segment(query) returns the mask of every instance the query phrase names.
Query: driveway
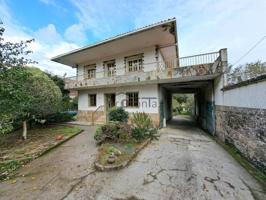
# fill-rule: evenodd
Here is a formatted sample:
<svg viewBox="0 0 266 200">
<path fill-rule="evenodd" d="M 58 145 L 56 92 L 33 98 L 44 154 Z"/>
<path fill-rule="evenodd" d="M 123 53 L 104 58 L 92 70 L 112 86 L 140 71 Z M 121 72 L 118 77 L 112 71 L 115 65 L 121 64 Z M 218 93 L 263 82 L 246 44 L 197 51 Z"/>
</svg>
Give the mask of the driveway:
<svg viewBox="0 0 266 200">
<path fill-rule="evenodd" d="M 115 200 L 138 200 L 143 199 L 147 200 L 206 199 L 266 199 L 261 187 L 233 158 L 201 130 L 194 125 L 188 118 L 179 118 L 179 121 L 175 120 L 168 127 L 161 130 L 162 135 L 158 141 L 154 141 L 142 151 L 137 157 L 128 167 L 118 171 L 106 172 L 95 172 L 92 166 L 95 156 L 97 150 L 93 141 L 93 134 L 94 128 L 90 127 L 84 132 L 48 154 L 34 161 L 30 164 L 19 170 L 19 175 L 25 175 L 25 177 L 19 177 L 14 185 L 9 182 L 0 183 L 0 199 L 84 199 Z"/>
</svg>

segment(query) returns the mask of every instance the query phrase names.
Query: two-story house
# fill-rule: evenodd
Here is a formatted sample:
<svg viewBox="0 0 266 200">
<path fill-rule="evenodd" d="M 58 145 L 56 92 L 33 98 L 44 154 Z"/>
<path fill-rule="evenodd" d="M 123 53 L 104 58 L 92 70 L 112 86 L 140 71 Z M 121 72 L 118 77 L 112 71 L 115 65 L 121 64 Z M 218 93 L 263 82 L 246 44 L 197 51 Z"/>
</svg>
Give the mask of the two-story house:
<svg viewBox="0 0 266 200">
<path fill-rule="evenodd" d="M 171 119 L 171 93 L 180 91 L 180 89 L 189 89 L 196 94 L 196 89 L 206 86 L 206 80 L 212 80 L 221 74 L 223 66 L 221 65 L 222 55 L 227 50 L 221 50 L 217 52 L 190 57 L 183 58 L 179 58 L 176 25 L 176 19 L 170 19 L 157 23 L 123 34 L 105 40 L 52 58 L 53 61 L 67 65 L 77 69 L 77 75 L 74 77 L 70 77 L 71 81 L 66 85 L 66 89 L 78 90 L 78 120 L 96 123 L 101 123 L 106 122 L 108 109 L 114 106 L 123 106 L 128 113 L 139 112 L 144 112 L 149 114 L 157 126 L 164 124 L 166 120 Z M 183 86 L 187 82 L 195 84 L 193 85 Z"/>
</svg>

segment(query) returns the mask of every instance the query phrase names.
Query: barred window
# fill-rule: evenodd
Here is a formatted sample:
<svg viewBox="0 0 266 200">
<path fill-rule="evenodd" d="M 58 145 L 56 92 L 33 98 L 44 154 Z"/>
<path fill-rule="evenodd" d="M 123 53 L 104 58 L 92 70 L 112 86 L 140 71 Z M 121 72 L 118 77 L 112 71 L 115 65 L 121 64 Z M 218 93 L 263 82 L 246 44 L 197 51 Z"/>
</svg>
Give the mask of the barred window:
<svg viewBox="0 0 266 200">
<path fill-rule="evenodd" d="M 96 106 L 96 94 L 89 94 L 88 97 L 88 105 L 91 106 Z"/>
<path fill-rule="evenodd" d="M 137 54 L 139 55 L 131 56 L 126 58 L 126 63 L 128 72 L 132 72 L 139 71 L 143 70 L 143 54 Z"/>
<path fill-rule="evenodd" d="M 138 107 L 139 105 L 139 101 L 138 92 L 133 92 L 131 93 L 127 93 L 127 107 Z"/>
</svg>

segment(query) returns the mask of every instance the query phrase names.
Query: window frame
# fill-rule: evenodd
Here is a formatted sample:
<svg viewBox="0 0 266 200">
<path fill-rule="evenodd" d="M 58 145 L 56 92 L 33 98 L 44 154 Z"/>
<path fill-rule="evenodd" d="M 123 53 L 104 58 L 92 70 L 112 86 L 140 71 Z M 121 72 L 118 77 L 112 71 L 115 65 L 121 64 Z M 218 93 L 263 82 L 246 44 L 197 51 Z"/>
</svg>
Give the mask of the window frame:
<svg viewBox="0 0 266 200">
<path fill-rule="evenodd" d="M 91 64 L 89 65 L 85 65 L 84 68 L 84 73 L 85 77 L 83 78 L 87 79 L 91 79 L 96 78 L 96 64 Z"/>
<path fill-rule="evenodd" d="M 135 72 L 139 72 L 143 71 L 144 67 L 143 65 L 144 61 L 144 55 L 145 54 L 142 53 L 138 54 L 126 57 L 125 58 L 126 71 L 132 73 L 130 72 L 134 73 Z M 134 66 L 134 62 L 137 61 L 137 66 Z M 132 63 L 130 66 L 130 62 Z"/>
<path fill-rule="evenodd" d="M 131 108 L 138 108 L 139 106 L 139 92 L 127 92 L 126 95 L 126 101 L 127 99 L 126 103 L 126 107 Z M 132 103 L 130 102 L 131 100 L 132 97 Z M 130 95 L 133 95 L 131 98 Z"/>
<path fill-rule="evenodd" d="M 103 66 L 104 64 L 105 73 L 105 77 L 111 77 L 116 76 L 116 71 L 117 73 L 116 68 L 116 64 L 115 59 L 112 60 L 104 61 Z M 109 66 L 109 65 L 113 65 L 114 66 Z"/>
<path fill-rule="evenodd" d="M 88 94 L 88 107 L 96 107 L 97 105 L 97 94 Z"/>
</svg>

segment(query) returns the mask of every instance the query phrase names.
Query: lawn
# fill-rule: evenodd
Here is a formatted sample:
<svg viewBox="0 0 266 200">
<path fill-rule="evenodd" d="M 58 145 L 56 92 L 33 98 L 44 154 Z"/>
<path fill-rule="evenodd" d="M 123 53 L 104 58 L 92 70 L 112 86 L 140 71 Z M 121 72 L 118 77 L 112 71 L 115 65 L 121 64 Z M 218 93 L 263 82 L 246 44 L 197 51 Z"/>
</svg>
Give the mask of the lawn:
<svg viewBox="0 0 266 200">
<path fill-rule="evenodd" d="M 43 154 L 52 148 L 80 132 L 81 132 L 81 128 L 70 126 L 50 125 L 43 127 L 37 127 L 29 130 L 27 135 L 28 139 L 25 141 L 21 139 L 21 130 L 16 131 L 12 133 L 5 135 L 1 135 L 0 146 L 0 180 L 8 179 L 12 175 L 15 170 L 28 162 L 33 159 Z M 58 138 L 59 134 L 62 138 Z"/>
</svg>

